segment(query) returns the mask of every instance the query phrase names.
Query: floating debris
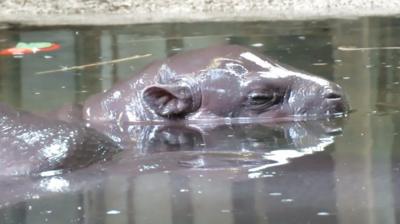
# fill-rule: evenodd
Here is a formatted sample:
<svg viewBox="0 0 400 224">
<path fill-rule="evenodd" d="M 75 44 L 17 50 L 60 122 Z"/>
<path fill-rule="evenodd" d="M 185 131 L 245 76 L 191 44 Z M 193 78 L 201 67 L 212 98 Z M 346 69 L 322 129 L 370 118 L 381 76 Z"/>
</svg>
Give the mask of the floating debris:
<svg viewBox="0 0 400 224">
<path fill-rule="evenodd" d="M 265 45 L 262 43 L 254 43 L 250 45 L 253 47 L 261 47 Z"/>
<path fill-rule="evenodd" d="M 99 62 L 88 64 L 77 66 L 66 67 L 66 66 L 60 69 L 44 71 L 35 73 L 38 75 L 54 73 L 61 72 L 76 70 L 82 70 L 86 68 L 99 66 L 103 65 L 112 64 L 129 61 L 129 60 L 133 60 L 152 56 L 152 54 L 146 54 L 144 55 L 137 55 L 129 57 L 118 59 L 100 62 Z"/>
<path fill-rule="evenodd" d="M 122 211 L 114 210 L 110 210 L 105 213 L 109 215 L 114 215 L 122 213 L 120 212 Z"/>
<path fill-rule="evenodd" d="M 271 196 L 280 196 L 283 194 L 278 192 L 277 192 L 273 192 L 268 194 Z"/>
<path fill-rule="evenodd" d="M 316 62 L 318 63 L 312 63 L 313 66 L 324 66 L 328 65 L 328 63 L 320 62 Z"/>
<path fill-rule="evenodd" d="M 400 46 L 381 47 L 361 47 L 345 46 L 341 46 L 337 48 L 339 49 L 337 50 L 344 51 L 363 51 L 380 50 L 400 50 Z"/>
<path fill-rule="evenodd" d="M 287 198 L 289 199 L 282 199 L 281 202 L 286 203 L 290 203 L 294 201 L 295 200 L 291 199 Z"/>
<path fill-rule="evenodd" d="M 20 42 L 14 47 L 5 49 L 0 51 L 0 55 L 6 56 L 11 55 L 21 55 L 34 54 L 38 52 L 48 52 L 55 51 L 61 48 L 59 44 L 47 42 L 32 42 L 30 43 Z"/>
</svg>

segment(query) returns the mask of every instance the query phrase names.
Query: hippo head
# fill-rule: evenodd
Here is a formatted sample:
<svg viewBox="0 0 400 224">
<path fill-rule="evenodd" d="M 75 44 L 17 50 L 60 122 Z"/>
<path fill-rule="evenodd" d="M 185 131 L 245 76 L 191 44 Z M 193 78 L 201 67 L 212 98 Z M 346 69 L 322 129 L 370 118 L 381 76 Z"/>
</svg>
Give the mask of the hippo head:
<svg viewBox="0 0 400 224">
<path fill-rule="evenodd" d="M 104 93 L 97 94 L 86 101 L 84 105 L 84 118 L 92 122 L 105 121 L 122 123 L 129 122 L 182 120 L 197 120 L 234 119 L 238 118 L 242 121 L 248 119 L 252 121 L 257 118 L 279 120 L 300 120 L 346 114 L 349 107 L 342 91 L 338 85 L 323 79 L 280 64 L 263 55 L 245 47 L 234 45 L 224 45 L 194 50 L 172 56 L 164 60 L 154 62 L 141 71 L 139 75 L 123 81 Z"/>
<path fill-rule="evenodd" d="M 249 52 L 243 52 L 239 61 L 227 58 L 216 58 L 209 67 L 195 73 L 179 75 L 165 64 L 160 67 L 157 83 L 146 87 L 142 93 L 143 100 L 151 109 L 155 113 L 163 118 L 176 119 L 184 118 L 190 120 L 221 118 L 256 118 L 280 120 L 299 120 L 329 116 L 336 116 L 345 114 L 349 107 L 343 92 L 340 86 L 327 80 L 301 72 L 289 67 L 281 65 L 269 59 L 263 60 L 259 57 Z"/>
</svg>

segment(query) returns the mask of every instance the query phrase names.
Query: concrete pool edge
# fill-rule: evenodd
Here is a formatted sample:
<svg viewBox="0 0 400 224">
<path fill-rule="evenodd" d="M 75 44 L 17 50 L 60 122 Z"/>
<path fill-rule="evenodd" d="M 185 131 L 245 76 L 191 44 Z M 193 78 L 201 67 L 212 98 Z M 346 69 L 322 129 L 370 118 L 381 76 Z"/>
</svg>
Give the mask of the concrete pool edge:
<svg viewBox="0 0 400 224">
<path fill-rule="evenodd" d="M 270 10 L 268 13 L 264 11 L 240 12 L 242 13 L 235 12 L 231 13 L 221 12 L 192 12 L 187 14 L 177 13 L 160 13 L 156 15 L 153 13 L 128 13 L 124 14 L 106 13 L 82 14 L 54 14 L 32 15 L 22 13 L 18 14 L 8 14 L 0 13 L 0 29 L 2 28 L 1 24 L 14 24 L 32 26 L 44 26 L 67 25 L 120 25 L 135 24 L 158 23 L 185 22 L 208 22 L 231 21 L 267 21 L 290 20 L 312 20 L 335 19 L 356 19 L 360 17 L 373 16 L 400 16 L 400 10 L 396 8 L 388 10 L 362 10 L 326 12 L 322 13 L 318 10 L 313 12 L 309 11 L 290 11 L 286 12 Z"/>
</svg>

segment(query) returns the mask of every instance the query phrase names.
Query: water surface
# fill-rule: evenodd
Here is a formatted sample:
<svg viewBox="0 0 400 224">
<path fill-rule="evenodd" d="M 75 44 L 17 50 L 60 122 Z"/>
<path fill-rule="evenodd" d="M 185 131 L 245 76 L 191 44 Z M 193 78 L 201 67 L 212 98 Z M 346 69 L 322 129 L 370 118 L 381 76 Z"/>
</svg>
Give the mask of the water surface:
<svg viewBox="0 0 400 224">
<path fill-rule="evenodd" d="M 20 42 L 46 41 L 60 43 L 60 51 L 21 56 L 0 56 L 0 99 L 20 109 L 38 112 L 51 110 L 65 104 L 81 102 L 94 93 L 106 90 L 116 82 L 131 76 L 153 60 L 187 50 L 223 43 L 239 44 L 255 48 L 282 62 L 339 83 L 345 89 L 354 112 L 346 119 L 288 124 L 256 124 L 197 127 L 188 129 L 172 127 L 139 127 L 141 133 L 155 133 L 155 135 L 142 135 L 137 147 L 129 150 L 114 162 L 65 174 L 54 173 L 40 177 L 23 177 L 3 178 L 0 182 L 0 223 L 10 224 L 63 223 L 134 223 L 142 224 L 175 223 L 366 223 L 400 223 L 400 160 L 399 156 L 400 108 L 400 20 L 396 18 L 365 18 L 354 20 L 224 23 L 168 24 L 140 25 L 116 27 L 82 27 L 14 28 L 0 30 L 0 49 L 11 47 Z M 151 57 L 79 70 L 41 74 L 39 72 L 134 56 L 149 53 Z"/>
</svg>

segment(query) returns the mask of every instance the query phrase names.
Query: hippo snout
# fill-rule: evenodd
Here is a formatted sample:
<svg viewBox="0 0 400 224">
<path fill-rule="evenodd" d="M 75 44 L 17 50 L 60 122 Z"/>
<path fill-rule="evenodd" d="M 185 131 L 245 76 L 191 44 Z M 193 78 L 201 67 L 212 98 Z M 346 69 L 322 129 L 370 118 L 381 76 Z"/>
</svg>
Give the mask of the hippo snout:
<svg viewBox="0 0 400 224">
<path fill-rule="evenodd" d="M 326 106 L 326 113 L 324 114 L 331 115 L 338 114 L 342 114 L 347 111 L 349 110 L 349 105 L 343 90 L 342 89 L 339 85 L 332 83 L 330 85 L 324 88 L 322 94 L 324 102 Z"/>
<path fill-rule="evenodd" d="M 343 96 L 341 92 L 335 92 L 331 91 L 333 92 L 329 92 L 325 94 L 325 99 L 328 101 L 336 101 L 341 100 Z"/>
<path fill-rule="evenodd" d="M 344 96 L 344 93 L 341 87 L 338 85 L 334 83 L 330 83 L 330 84 L 324 87 L 322 93 L 323 96 L 326 100 L 331 101 L 336 101 L 343 100 Z"/>
</svg>

